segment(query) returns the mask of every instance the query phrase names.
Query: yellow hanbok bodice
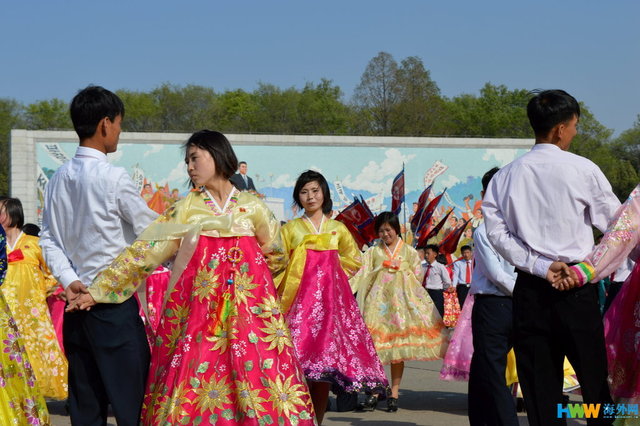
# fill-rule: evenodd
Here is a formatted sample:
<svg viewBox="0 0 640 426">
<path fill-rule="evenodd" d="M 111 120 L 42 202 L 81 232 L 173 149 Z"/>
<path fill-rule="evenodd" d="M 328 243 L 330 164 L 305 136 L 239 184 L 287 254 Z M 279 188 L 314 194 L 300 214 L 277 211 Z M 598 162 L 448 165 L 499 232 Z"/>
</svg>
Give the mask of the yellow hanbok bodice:
<svg viewBox="0 0 640 426">
<path fill-rule="evenodd" d="M 279 222 L 265 204 L 255 196 L 247 192 L 240 192 L 234 189 L 227 204 L 221 208 L 212 204 L 203 192 L 196 190 L 172 206 L 143 232 L 133 244 L 125 249 L 106 270 L 99 274 L 89 288 L 90 293 L 97 303 L 119 303 L 131 297 L 138 285 L 162 263 L 175 256 L 169 288 L 166 293 L 170 294 L 171 289 L 189 262 L 201 235 L 213 237 L 237 237 L 250 236 L 255 237 L 263 252 L 272 274 L 283 270 L 286 263 L 285 254 L 282 248 Z"/>
<path fill-rule="evenodd" d="M 59 345 L 49 313 L 46 297 L 56 288 L 57 284 L 46 265 L 36 237 L 24 234 L 20 234 L 13 247 L 8 247 L 7 253 L 9 262 L 5 281 L 1 288 L 21 334 L 24 339 L 26 348 L 43 396 L 58 399 L 65 399 L 67 395 L 67 361 Z"/>
<path fill-rule="evenodd" d="M 283 226 L 281 231 L 284 250 L 289 259 L 286 271 L 275 278 L 275 283 L 281 298 L 282 307 L 286 313 L 293 301 L 300 285 L 306 262 L 307 250 L 324 251 L 337 250 L 341 266 L 348 277 L 353 276 L 359 269 L 361 265 L 361 253 L 346 226 L 339 221 L 327 219 L 322 222 L 318 234 L 307 219 L 299 218 L 291 221 Z"/>
</svg>

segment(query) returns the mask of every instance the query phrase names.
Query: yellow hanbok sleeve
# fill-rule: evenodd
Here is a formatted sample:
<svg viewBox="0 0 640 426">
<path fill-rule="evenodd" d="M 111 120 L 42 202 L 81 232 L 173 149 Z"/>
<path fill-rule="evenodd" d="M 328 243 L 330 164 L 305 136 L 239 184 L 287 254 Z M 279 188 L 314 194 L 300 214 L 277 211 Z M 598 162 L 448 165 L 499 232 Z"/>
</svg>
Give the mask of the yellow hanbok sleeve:
<svg viewBox="0 0 640 426">
<path fill-rule="evenodd" d="M 409 265 L 410 272 L 414 274 L 417 280 L 421 282 L 422 269 L 419 256 L 416 250 L 412 247 L 406 244 L 405 245 L 406 260 Z"/>
<path fill-rule="evenodd" d="M 280 289 L 285 280 L 284 279 L 287 265 L 291 260 L 291 253 L 292 249 L 291 244 L 291 235 L 289 226 L 282 226 L 280 229 L 280 236 L 282 245 L 282 249 L 284 253 L 286 261 L 285 267 L 276 273 L 273 274 L 274 285 L 281 295 L 283 289 Z"/>
<path fill-rule="evenodd" d="M 339 245 L 338 249 L 340 261 L 343 270 L 344 270 L 348 277 L 354 276 L 359 270 L 362 264 L 362 254 L 357 245 L 353 237 L 346 227 L 341 223 L 337 231 L 339 234 Z"/>
<path fill-rule="evenodd" d="M 39 239 L 36 237 L 28 237 L 33 240 L 29 245 L 29 249 L 23 249 L 32 251 L 36 258 L 38 263 L 38 266 L 43 275 L 43 279 L 36 281 L 42 285 L 41 291 L 45 293 L 47 297 L 48 296 L 54 293 L 58 285 L 57 281 L 56 281 L 46 263 L 42 254 L 42 251 L 38 243 Z"/>
<path fill-rule="evenodd" d="M 353 294 L 358 293 L 358 300 L 362 294 L 363 297 L 369 290 L 373 283 L 374 276 L 373 271 L 375 267 L 373 260 L 376 246 L 372 246 L 361 256 L 362 264 L 360 268 L 353 277 L 349 280 Z"/>
<path fill-rule="evenodd" d="M 284 249 L 280 229 L 280 223 L 269 208 L 262 201 L 258 200 L 253 218 L 255 230 L 255 236 L 266 258 L 268 266 L 273 276 L 280 274 L 286 268 L 288 253 Z"/>
<path fill-rule="evenodd" d="M 159 240 L 145 240 L 138 238 L 132 245 L 124 249 L 112 263 L 95 278 L 88 291 L 97 303 L 122 303 L 133 295 L 137 287 L 163 262 L 167 260 L 176 253 L 180 245 L 180 238 L 170 238 Z M 152 223 L 149 228 L 161 223 L 183 223 L 183 218 L 179 208 L 180 202 L 178 202 Z"/>
</svg>

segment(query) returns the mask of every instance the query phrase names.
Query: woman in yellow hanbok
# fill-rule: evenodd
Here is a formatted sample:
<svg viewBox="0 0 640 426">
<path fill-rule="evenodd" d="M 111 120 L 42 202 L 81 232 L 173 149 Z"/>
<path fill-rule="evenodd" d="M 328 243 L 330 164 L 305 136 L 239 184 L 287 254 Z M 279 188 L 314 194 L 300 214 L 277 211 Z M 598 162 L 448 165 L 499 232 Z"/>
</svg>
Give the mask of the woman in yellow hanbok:
<svg viewBox="0 0 640 426">
<path fill-rule="evenodd" d="M 6 277 L 1 289 L 22 337 L 41 392 L 44 397 L 56 399 L 67 399 L 67 361 L 60 347 L 50 316 L 46 299 L 49 294 L 55 290 L 57 284 L 45 263 L 38 243 L 39 239 L 21 232 L 24 217 L 20 200 L 13 198 L 8 198 L 0 202 L 0 221 L 7 235 L 7 249 L 8 265 Z"/>
<path fill-rule="evenodd" d="M 388 401 L 388 411 L 396 411 L 399 388 L 404 368 L 404 361 L 413 360 L 431 360 L 442 358 L 446 352 L 448 341 L 448 334 L 440 316 L 428 293 L 420 284 L 421 267 L 419 257 L 416 250 L 404 243 L 400 236 L 400 226 L 397 216 L 389 212 L 381 212 L 376 219 L 375 228 L 381 240 L 364 253 L 362 269 L 351 280 L 352 290 L 357 293 L 358 302 L 380 358 L 383 364 L 391 364 L 391 397 Z"/>
<path fill-rule="evenodd" d="M 21 338 L 14 320 L 4 298 L 0 291 L 0 425 L 50 425 L 49 416 L 44 398 L 40 393 Z M 7 263 L 6 250 L 6 238 L 4 229 L 0 226 L 0 285 L 2 285 L 6 272 Z"/>
</svg>

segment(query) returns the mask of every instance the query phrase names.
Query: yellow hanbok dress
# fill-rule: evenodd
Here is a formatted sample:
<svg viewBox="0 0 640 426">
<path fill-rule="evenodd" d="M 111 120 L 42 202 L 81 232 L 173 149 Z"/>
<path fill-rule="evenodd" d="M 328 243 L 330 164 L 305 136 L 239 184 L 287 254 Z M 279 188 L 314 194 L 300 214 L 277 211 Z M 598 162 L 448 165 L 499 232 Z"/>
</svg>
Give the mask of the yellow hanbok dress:
<svg viewBox="0 0 640 426">
<path fill-rule="evenodd" d="M 67 375 L 68 363 L 59 344 L 49 312 L 46 298 L 55 288 L 57 284 L 50 272 L 43 258 L 37 237 L 21 233 L 12 248 L 7 244 L 8 265 L 7 274 L 1 289 L 22 337 L 41 392 L 44 397 L 56 399 L 66 399 L 68 394 Z"/>
<path fill-rule="evenodd" d="M 421 285 L 419 278 L 421 271 L 420 260 L 415 249 L 399 240 L 398 245 L 392 252 L 381 242 L 370 248 L 363 254 L 363 266 L 351 280 L 352 291 L 357 292 L 357 300 L 379 356 L 383 364 L 412 360 L 432 360 L 444 357 L 448 344 L 448 332 L 436 308 L 427 292 Z"/>
<path fill-rule="evenodd" d="M 10 311 L 0 291 L 0 425 L 51 425 L 45 401 L 38 388 L 32 368 L 25 351 L 24 344 Z M 6 271 L 6 256 L 5 245 L 6 239 L 3 228 L 0 226 L 0 285 L 2 284 Z"/>
</svg>

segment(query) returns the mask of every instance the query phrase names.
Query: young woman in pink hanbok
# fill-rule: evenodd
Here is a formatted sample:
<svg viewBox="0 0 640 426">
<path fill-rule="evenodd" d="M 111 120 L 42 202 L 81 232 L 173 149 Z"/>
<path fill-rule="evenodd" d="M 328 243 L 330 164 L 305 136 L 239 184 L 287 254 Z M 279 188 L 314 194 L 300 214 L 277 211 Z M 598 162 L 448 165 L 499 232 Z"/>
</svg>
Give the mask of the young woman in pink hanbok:
<svg viewBox="0 0 640 426">
<path fill-rule="evenodd" d="M 624 260 L 628 257 L 637 262 L 633 271 L 612 303 L 604 318 L 605 339 L 608 362 L 610 391 L 614 401 L 621 404 L 640 404 L 640 329 L 640 265 L 637 261 L 640 253 L 640 185 L 638 185 L 619 209 L 602 239 L 585 261 L 570 267 L 576 273 L 578 285 L 583 285 L 590 282 L 595 283 L 613 273 Z M 639 418 L 633 415 L 628 418 L 618 418 L 615 424 L 638 424 Z"/>
<path fill-rule="evenodd" d="M 283 245 L 290 258 L 286 272 L 276 279 L 287 322 L 290 328 L 296 353 L 309 384 L 316 414 L 320 425 L 326 408 L 329 390 L 332 384 L 347 392 L 363 390 L 385 393 L 389 385 L 371 337 L 359 310 L 349 283 L 349 277 L 355 274 L 360 267 L 360 252 L 352 236 L 342 223 L 328 218 L 332 210 L 329 188 L 326 180 L 321 174 L 314 171 L 306 171 L 300 175 L 295 185 L 293 197 L 297 206 L 304 210 L 303 216 L 284 225 L 282 229 Z"/>
<path fill-rule="evenodd" d="M 238 191 L 228 180 L 237 168 L 237 159 L 226 137 L 218 132 L 203 130 L 193 134 L 185 145 L 187 169 L 194 189 L 186 198 L 175 203 L 105 270 L 93 281 L 88 294 L 79 298 L 78 306 L 83 309 L 95 302 L 118 303 L 132 296 L 136 287 L 162 263 L 176 255 L 157 330 L 142 413 L 142 424 L 148 425 L 185 424 L 215 425 L 245 424 L 314 425 L 314 414 L 307 386 L 298 362 L 271 275 L 285 266 L 278 222 L 266 205 L 252 194 Z"/>
</svg>

